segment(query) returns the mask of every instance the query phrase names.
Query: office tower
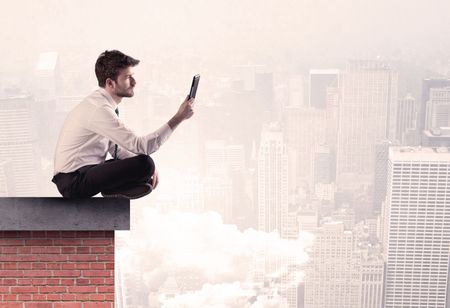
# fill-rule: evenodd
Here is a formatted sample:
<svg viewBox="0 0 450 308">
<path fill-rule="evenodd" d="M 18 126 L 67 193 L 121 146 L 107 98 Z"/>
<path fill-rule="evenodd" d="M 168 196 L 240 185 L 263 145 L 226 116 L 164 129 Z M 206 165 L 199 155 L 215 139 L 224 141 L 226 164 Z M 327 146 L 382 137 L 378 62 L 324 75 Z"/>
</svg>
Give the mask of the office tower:
<svg viewBox="0 0 450 308">
<path fill-rule="evenodd" d="M 320 109 L 325 109 L 327 106 L 327 92 L 328 88 L 335 88 L 339 87 L 339 70 L 335 69 L 311 69 L 309 75 L 309 106 Z"/>
<path fill-rule="evenodd" d="M 419 112 L 418 123 L 419 135 L 425 129 L 426 121 L 426 112 L 427 108 L 426 107 L 430 97 L 430 90 L 433 88 L 442 88 L 450 86 L 450 79 L 442 79 L 433 78 L 429 79 L 424 79 L 422 85 L 422 92 L 421 103 Z"/>
<path fill-rule="evenodd" d="M 382 308 L 383 291 L 384 271 L 384 263 L 381 255 L 377 255 L 373 256 L 368 256 L 364 257 L 361 266 L 361 301 L 360 308 Z"/>
<path fill-rule="evenodd" d="M 10 161 L 12 164 L 12 177 L 8 179 L 7 185 L 14 187 L 15 192 L 15 196 L 37 196 L 38 188 L 37 182 L 38 170 L 40 170 L 40 156 L 38 146 L 36 130 L 32 112 L 32 107 L 33 101 L 30 96 L 20 95 L 0 99 L 0 161 Z"/>
<path fill-rule="evenodd" d="M 426 105 L 426 120 L 425 129 L 437 128 L 442 127 L 450 127 L 450 86 L 443 88 L 431 88 L 429 92 L 429 99 Z"/>
<path fill-rule="evenodd" d="M 450 210 L 449 206 L 450 194 L 449 186 L 450 180 L 450 153 L 448 148 L 414 147 L 392 147 L 389 152 L 389 163 L 386 207 L 384 211 L 384 250 L 386 265 L 385 296 L 385 308 L 427 307 L 442 308 L 446 307 L 447 286 L 448 282 L 450 233 Z"/>
<path fill-rule="evenodd" d="M 417 108 L 415 99 L 408 93 L 403 99 L 399 99 L 398 112 L 397 118 L 396 139 L 401 145 L 410 145 L 415 142 L 416 129 L 417 119 Z"/>
<path fill-rule="evenodd" d="M 397 100 L 397 86 L 398 78 L 397 73 L 384 63 L 380 61 L 350 61 L 342 76 L 341 91 L 342 95 L 339 108 L 339 124 L 337 154 L 337 178 L 338 186 L 342 189 L 353 189 L 367 186 L 371 184 L 374 170 L 375 158 L 375 145 L 377 141 L 394 138 Z"/>
<path fill-rule="evenodd" d="M 308 267 L 305 277 L 305 295 L 304 308 L 338 308 L 342 307 L 351 308 L 360 308 L 361 289 L 360 266 L 361 261 L 359 256 L 355 251 L 356 239 L 351 231 L 345 230 L 343 222 L 329 222 L 323 224 L 318 230 L 313 246 L 311 263 Z"/>
<path fill-rule="evenodd" d="M 390 141 L 387 140 L 376 143 L 375 148 L 375 163 L 373 185 L 373 209 L 376 211 L 380 211 L 381 209 L 382 202 L 384 202 L 386 195 L 387 176 L 389 147 L 392 145 Z"/>
<path fill-rule="evenodd" d="M 325 139 L 327 145 L 328 144 L 335 157 L 336 150 L 338 133 L 339 113 L 340 89 L 336 87 L 327 87 L 327 99 L 326 116 L 325 114 L 326 120 L 326 135 Z M 334 166 L 336 163 L 336 157 L 334 160 Z"/>
<path fill-rule="evenodd" d="M 258 173 L 257 177 L 258 185 L 258 230 L 269 232 L 277 230 L 283 238 L 287 221 L 288 207 L 288 164 L 285 144 L 283 134 L 275 124 L 271 124 L 270 126 L 265 128 L 261 135 L 261 141 L 258 154 Z"/>
<path fill-rule="evenodd" d="M 450 127 L 442 127 L 440 128 L 433 128 L 429 130 L 424 130 L 422 134 L 422 145 L 426 147 L 450 147 Z"/>
<path fill-rule="evenodd" d="M 317 210 L 311 209 L 303 209 L 299 211 L 297 220 L 298 218 L 299 231 L 309 232 L 313 233 L 317 231 L 318 225 L 318 215 Z"/>
<path fill-rule="evenodd" d="M 299 187 L 305 187 L 311 190 L 314 184 L 313 175 L 313 169 L 314 151 L 318 145 L 325 143 L 326 133 L 326 114 L 324 110 L 306 107 L 307 108 L 288 107 L 284 109 L 284 121 L 283 132 L 286 139 L 286 144 L 288 148 L 289 162 L 290 166 L 289 171 L 289 178 L 290 182 L 289 190 L 293 191 Z"/>
<path fill-rule="evenodd" d="M 329 184 L 334 181 L 334 176 L 333 163 L 334 159 L 333 155 L 329 146 L 325 145 L 317 145 L 314 154 L 313 166 L 314 178 L 314 185 L 319 183 L 324 184 Z"/>
<path fill-rule="evenodd" d="M 356 220 L 356 215 L 354 209 L 348 206 L 344 206 L 344 207 L 338 209 L 333 212 L 332 217 L 333 221 L 339 221 L 343 222 L 345 230 L 353 230 Z"/>
<path fill-rule="evenodd" d="M 286 107 L 290 106 L 291 107 L 304 107 L 305 105 L 305 81 L 303 76 L 299 75 L 295 75 L 295 76 L 290 77 L 288 81 L 288 95 Z"/>
</svg>

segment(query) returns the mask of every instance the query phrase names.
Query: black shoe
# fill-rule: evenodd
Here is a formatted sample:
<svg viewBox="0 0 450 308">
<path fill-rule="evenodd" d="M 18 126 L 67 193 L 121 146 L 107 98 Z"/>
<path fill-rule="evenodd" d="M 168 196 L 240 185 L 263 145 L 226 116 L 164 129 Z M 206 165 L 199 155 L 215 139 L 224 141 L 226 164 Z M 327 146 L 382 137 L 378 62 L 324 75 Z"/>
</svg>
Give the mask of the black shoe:
<svg viewBox="0 0 450 308">
<path fill-rule="evenodd" d="M 114 191 L 102 192 L 101 193 L 103 197 L 117 198 L 134 199 L 140 198 L 151 193 L 152 189 L 151 185 L 147 183 L 143 183 L 132 187 L 120 189 Z"/>
</svg>

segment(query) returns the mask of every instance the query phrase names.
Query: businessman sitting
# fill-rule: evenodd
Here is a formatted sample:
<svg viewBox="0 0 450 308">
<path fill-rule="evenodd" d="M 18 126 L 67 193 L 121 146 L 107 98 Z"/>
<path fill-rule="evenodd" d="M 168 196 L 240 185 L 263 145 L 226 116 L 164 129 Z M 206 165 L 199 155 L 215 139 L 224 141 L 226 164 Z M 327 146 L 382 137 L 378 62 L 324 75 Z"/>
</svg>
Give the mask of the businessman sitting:
<svg viewBox="0 0 450 308">
<path fill-rule="evenodd" d="M 183 121 L 190 118 L 194 113 L 193 109 L 194 99 L 186 98 L 174 116 L 165 124 L 154 132 L 139 137 L 123 123 L 118 116 L 118 106 L 124 97 L 133 97 L 136 82 L 133 76 L 133 69 L 140 61 L 115 50 L 103 52 L 98 58 L 95 65 L 95 72 L 97 77 L 99 88 L 89 95 L 69 113 L 65 121 L 56 146 L 54 165 L 54 176 L 52 180 L 64 198 L 83 198 L 93 196 L 101 192 L 104 197 L 119 197 L 131 199 L 139 198 L 148 194 L 158 185 L 158 175 L 153 160 L 149 155 L 157 150 L 169 137 L 174 129 Z M 114 159 L 105 161 L 108 151 Z"/>
</svg>

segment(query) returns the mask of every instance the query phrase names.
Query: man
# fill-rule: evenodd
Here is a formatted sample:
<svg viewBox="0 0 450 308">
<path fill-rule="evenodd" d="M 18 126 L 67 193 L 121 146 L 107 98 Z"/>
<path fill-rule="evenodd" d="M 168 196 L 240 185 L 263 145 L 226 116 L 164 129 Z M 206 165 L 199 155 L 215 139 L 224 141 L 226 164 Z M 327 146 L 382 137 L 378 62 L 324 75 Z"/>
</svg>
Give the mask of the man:
<svg viewBox="0 0 450 308">
<path fill-rule="evenodd" d="M 69 113 L 60 134 L 56 148 L 54 166 L 54 176 L 52 180 L 64 198 L 81 198 L 93 196 L 101 192 L 103 196 L 120 197 L 131 199 L 139 198 L 148 194 L 158 185 L 158 175 L 153 161 L 149 155 L 157 150 L 169 137 L 174 129 L 183 121 L 190 118 L 193 114 L 193 107 L 194 99 L 186 98 L 175 115 L 165 124 L 154 132 L 143 136 L 138 136 L 119 119 L 117 107 L 124 97 L 133 97 L 136 82 L 133 76 L 133 69 L 140 61 L 115 50 L 103 52 L 98 58 L 95 67 L 99 88 L 87 97 Z M 105 162 L 108 151 L 114 159 Z"/>
</svg>

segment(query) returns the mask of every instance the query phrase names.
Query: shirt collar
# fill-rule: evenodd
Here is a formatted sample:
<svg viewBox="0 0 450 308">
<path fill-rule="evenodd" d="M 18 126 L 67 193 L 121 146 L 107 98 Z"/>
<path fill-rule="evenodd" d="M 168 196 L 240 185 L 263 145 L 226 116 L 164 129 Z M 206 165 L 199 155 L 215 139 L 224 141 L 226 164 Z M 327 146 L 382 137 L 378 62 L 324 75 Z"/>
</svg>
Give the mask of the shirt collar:
<svg viewBox="0 0 450 308">
<path fill-rule="evenodd" d="M 98 91 L 105 97 L 111 106 L 115 109 L 119 106 L 118 105 L 112 97 L 104 88 L 100 87 L 99 87 Z"/>
</svg>

